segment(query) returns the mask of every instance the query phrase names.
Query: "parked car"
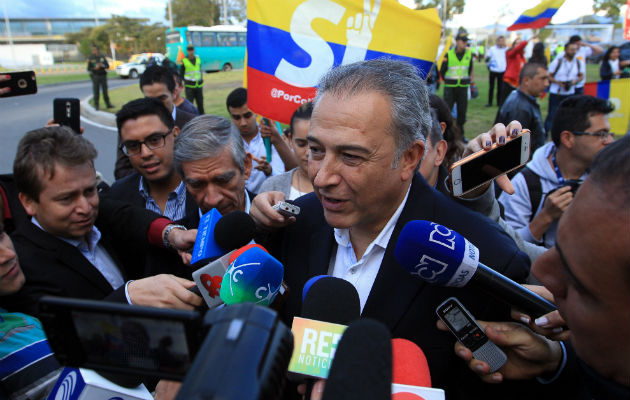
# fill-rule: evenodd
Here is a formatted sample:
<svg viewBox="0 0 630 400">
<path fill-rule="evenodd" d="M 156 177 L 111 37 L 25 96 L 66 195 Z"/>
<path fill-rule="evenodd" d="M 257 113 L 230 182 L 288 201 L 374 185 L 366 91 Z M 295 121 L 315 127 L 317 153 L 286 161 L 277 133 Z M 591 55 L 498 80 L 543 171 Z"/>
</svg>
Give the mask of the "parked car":
<svg viewBox="0 0 630 400">
<path fill-rule="evenodd" d="M 116 68 L 116 71 L 120 77 L 125 78 L 130 78 L 135 79 L 139 77 L 145 70 L 148 64 L 153 63 L 161 64 L 165 57 L 162 53 L 144 53 L 143 54 L 131 56 L 130 62 L 121 65 Z"/>
</svg>

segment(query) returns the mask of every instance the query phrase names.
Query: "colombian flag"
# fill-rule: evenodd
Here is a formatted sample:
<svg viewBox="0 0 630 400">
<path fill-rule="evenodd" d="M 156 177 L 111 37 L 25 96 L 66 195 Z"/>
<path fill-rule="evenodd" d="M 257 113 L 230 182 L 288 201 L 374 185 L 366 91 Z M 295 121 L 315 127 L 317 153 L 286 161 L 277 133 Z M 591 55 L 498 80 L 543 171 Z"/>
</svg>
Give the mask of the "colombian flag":
<svg viewBox="0 0 630 400">
<path fill-rule="evenodd" d="M 620 134 L 624 134 L 628 131 L 630 122 L 630 78 L 616 79 L 604 81 L 585 83 L 584 94 L 608 100 L 611 102 L 615 109 L 608 117 L 611 127 L 611 131 Z"/>
<path fill-rule="evenodd" d="M 556 12 L 564 2 L 564 0 L 545 0 L 533 8 L 527 10 L 516 20 L 514 24 L 507 28 L 508 31 L 512 31 L 526 29 L 538 29 L 547 25 Z"/>
<path fill-rule="evenodd" d="M 288 124 L 291 116 L 297 107 L 313 99 L 316 92 L 315 86 L 322 75 L 334 67 L 368 59 L 384 57 L 408 61 L 427 74 L 436 57 L 441 31 L 441 22 L 435 9 L 421 10 L 412 10 L 392 0 L 249 0 L 247 7 L 247 65 L 248 107 L 258 114 Z"/>
</svg>

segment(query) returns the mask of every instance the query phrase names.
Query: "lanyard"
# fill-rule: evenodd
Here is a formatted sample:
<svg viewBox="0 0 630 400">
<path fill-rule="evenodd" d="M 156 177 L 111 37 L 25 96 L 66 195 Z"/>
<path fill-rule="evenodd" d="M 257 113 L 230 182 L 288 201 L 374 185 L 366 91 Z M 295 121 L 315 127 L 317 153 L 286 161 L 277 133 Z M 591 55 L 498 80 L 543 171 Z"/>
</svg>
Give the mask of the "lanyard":
<svg viewBox="0 0 630 400">
<path fill-rule="evenodd" d="M 563 186 L 565 182 L 565 179 L 564 179 L 557 163 L 556 158 L 557 148 L 554 148 L 554 151 L 552 155 L 552 161 L 558 180 L 559 186 Z"/>
</svg>

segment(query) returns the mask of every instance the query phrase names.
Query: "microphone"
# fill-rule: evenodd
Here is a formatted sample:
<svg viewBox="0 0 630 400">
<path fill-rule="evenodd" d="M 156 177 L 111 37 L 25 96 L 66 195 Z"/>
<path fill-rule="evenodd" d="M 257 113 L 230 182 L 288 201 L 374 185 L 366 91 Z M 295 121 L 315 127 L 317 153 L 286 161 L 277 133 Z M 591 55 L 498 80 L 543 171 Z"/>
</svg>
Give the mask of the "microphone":
<svg viewBox="0 0 630 400">
<path fill-rule="evenodd" d="M 348 324 L 360 318 L 360 303 L 358 293 L 352 284 L 342 279 L 324 275 L 312 278 L 305 286 L 306 294 L 302 307 L 301 317 L 294 317 L 292 327 L 295 343 L 294 351 L 289 366 L 289 371 L 300 376 L 323 378 L 327 377 L 340 339 Z"/>
<path fill-rule="evenodd" d="M 538 317 L 556 310 L 556 306 L 542 297 L 479 262 L 479 250 L 471 243 L 458 233 L 446 227 L 432 222 L 421 220 L 409 221 L 403 228 L 397 242 L 394 255 L 399 264 L 412 275 L 422 279 L 434 285 L 452 287 L 462 287 L 466 286 L 480 289 L 502 301 L 534 317 Z"/>
<path fill-rule="evenodd" d="M 390 400 L 392 395 L 392 350 L 390 333 L 384 325 L 376 321 L 368 319 L 362 319 L 352 323 L 346 330 L 341 338 L 324 390 L 322 400 L 362 400 L 366 399 L 381 400 Z"/>
<path fill-rule="evenodd" d="M 264 306 L 268 306 L 272 303 L 279 291 L 283 280 L 284 270 L 282 264 L 259 245 L 253 245 L 235 258 L 223 276 L 220 292 L 220 297 L 227 305 L 241 303 L 253 303 Z"/>
<path fill-rule="evenodd" d="M 91 399 L 95 398 L 112 399 L 139 400 L 149 400 L 154 398 L 142 383 L 136 387 L 131 388 L 120 386 L 106 379 L 94 371 L 87 369 L 65 367 L 61 373 L 54 387 L 48 397 L 49 400 L 64 399 Z"/>
<path fill-rule="evenodd" d="M 230 213 L 223 217 L 215 207 L 201 217 L 195 242 L 192 254 L 191 265 L 198 267 L 199 266 L 215 260 L 230 251 L 245 245 L 251 241 L 254 237 L 255 225 L 252 219 L 248 214 L 241 211 L 235 211 Z"/>
<path fill-rule="evenodd" d="M 443 389 L 435 389 L 431 388 L 431 379 L 428 364 L 425 356 L 421 349 L 414 343 L 409 340 L 397 338 L 392 340 L 392 400 L 411 400 L 415 399 L 434 400 L 445 400 L 445 395 Z"/>
<path fill-rule="evenodd" d="M 289 329 L 279 321 L 277 313 L 270 309 L 249 303 L 232 305 L 219 309 L 208 311 L 203 322 L 211 327 L 191 367 L 182 384 L 176 399 L 186 400 L 213 399 L 236 399 L 243 400 L 276 399 L 280 398 L 286 381 L 286 369 L 293 349 L 293 340 Z"/>
</svg>

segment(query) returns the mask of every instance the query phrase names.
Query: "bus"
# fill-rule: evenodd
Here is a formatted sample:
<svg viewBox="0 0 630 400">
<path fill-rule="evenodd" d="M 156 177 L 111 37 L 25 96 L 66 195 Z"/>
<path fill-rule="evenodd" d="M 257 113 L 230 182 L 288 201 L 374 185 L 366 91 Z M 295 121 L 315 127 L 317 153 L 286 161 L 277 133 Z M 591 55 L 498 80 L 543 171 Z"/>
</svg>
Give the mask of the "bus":
<svg viewBox="0 0 630 400">
<path fill-rule="evenodd" d="M 186 47 L 191 44 L 195 47 L 195 54 L 200 57 L 202 70 L 207 72 L 221 70 L 226 71 L 244 68 L 244 64 L 246 48 L 247 31 L 245 27 L 232 25 L 218 25 L 210 27 L 195 26 L 183 27 L 178 27 L 166 30 L 166 57 L 179 65 L 186 54 Z"/>
</svg>

